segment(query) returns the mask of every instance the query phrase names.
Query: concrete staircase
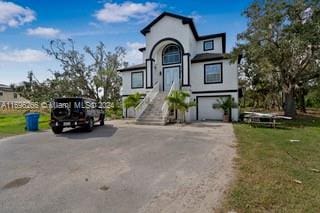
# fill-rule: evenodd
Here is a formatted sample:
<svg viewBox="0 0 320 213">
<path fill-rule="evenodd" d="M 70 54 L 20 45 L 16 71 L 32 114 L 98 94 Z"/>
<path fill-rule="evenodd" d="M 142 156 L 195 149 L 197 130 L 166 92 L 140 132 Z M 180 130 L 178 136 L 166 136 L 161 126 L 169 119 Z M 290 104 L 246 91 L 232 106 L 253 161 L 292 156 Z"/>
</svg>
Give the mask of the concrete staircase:
<svg viewBox="0 0 320 213">
<path fill-rule="evenodd" d="M 165 125 L 165 121 L 162 118 L 162 107 L 165 101 L 165 97 L 167 96 L 167 92 L 159 92 L 153 100 L 147 107 L 146 109 L 140 117 L 141 118 L 138 118 L 136 122 L 137 124 L 148 125 Z"/>
</svg>

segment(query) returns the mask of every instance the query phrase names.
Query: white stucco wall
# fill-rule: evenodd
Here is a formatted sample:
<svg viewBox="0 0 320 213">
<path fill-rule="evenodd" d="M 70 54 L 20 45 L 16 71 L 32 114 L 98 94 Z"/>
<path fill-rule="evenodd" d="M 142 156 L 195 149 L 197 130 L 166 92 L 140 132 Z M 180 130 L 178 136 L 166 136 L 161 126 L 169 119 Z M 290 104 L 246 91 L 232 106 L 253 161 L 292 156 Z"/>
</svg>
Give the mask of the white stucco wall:
<svg viewBox="0 0 320 213">
<path fill-rule="evenodd" d="M 165 16 L 152 27 L 149 33 L 147 33 L 145 37 L 146 39 L 146 51 L 144 51 L 144 59 L 149 58 L 150 52 L 153 46 L 160 40 L 164 38 L 173 38 L 179 41 L 183 46 L 186 53 L 190 53 L 192 57 L 200 53 L 222 53 L 222 37 L 219 37 L 211 39 L 196 41 L 192 32 L 188 24 L 182 24 L 182 20 L 171 17 Z M 214 50 L 206 51 L 203 50 L 203 45 L 204 41 L 208 41 L 209 40 L 214 40 Z"/>
<path fill-rule="evenodd" d="M 138 92 L 144 94 L 145 94 L 147 90 L 145 88 L 145 70 L 135 70 L 133 71 L 129 71 L 121 72 L 120 75 L 122 79 L 122 82 L 121 95 L 127 95 L 132 94 Z M 134 72 L 141 72 L 139 71 L 143 71 L 144 75 L 144 88 L 132 89 L 131 86 L 131 73 Z"/>
<path fill-rule="evenodd" d="M 169 38 L 167 37 L 173 38 L 177 40 L 182 44 L 185 51 L 186 52 L 190 52 L 191 47 L 190 46 L 190 40 L 194 39 L 193 36 L 192 32 L 188 24 L 183 25 L 181 20 L 179 19 L 174 18 L 166 16 L 161 19 L 157 24 L 152 27 L 150 32 L 146 34 L 146 56 L 148 57 L 153 46 L 160 40 L 164 38 Z"/>
<path fill-rule="evenodd" d="M 190 75 L 190 82 L 192 91 L 201 91 L 206 90 L 204 91 L 215 90 L 237 90 L 238 88 L 238 82 L 237 65 L 235 64 L 230 64 L 230 60 L 222 60 L 220 61 L 212 61 L 208 62 L 196 63 L 191 64 Z M 209 64 L 212 63 L 223 63 L 223 73 L 222 75 L 223 79 L 223 83 L 211 84 L 204 84 L 204 66 L 205 64 Z"/>
<path fill-rule="evenodd" d="M 222 43 L 222 37 L 218 37 L 216 38 L 210 39 L 199 41 L 196 42 L 196 52 L 199 53 L 221 53 L 223 52 Z M 209 40 L 214 40 L 214 48 L 213 50 L 205 51 L 204 50 L 203 46 L 205 41 L 211 41 Z"/>
<path fill-rule="evenodd" d="M 146 59 L 146 51 L 145 49 L 142 53 L 142 62 L 144 63 Z"/>
</svg>

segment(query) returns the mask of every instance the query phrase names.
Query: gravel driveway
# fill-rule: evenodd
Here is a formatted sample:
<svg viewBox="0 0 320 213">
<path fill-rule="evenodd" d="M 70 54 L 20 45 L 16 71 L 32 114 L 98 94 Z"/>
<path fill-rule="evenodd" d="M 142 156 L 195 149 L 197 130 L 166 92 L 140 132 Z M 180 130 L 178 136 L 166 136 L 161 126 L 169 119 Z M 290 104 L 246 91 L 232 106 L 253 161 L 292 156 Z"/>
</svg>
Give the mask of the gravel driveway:
<svg viewBox="0 0 320 213">
<path fill-rule="evenodd" d="M 95 128 L 93 132 L 89 133 L 72 130 L 57 136 L 49 132 L 34 133 L 0 140 L 0 209 L 1 213 L 11 212 L 15 213 L 24 212 L 82 212 L 86 213 L 97 212 L 119 213 L 154 212 L 184 212 L 197 213 L 213 212 L 218 205 L 225 191 L 233 178 L 232 160 L 235 156 L 234 136 L 231 124 L 218 123 L 212 124 L 200 123 L 184 126 L 143 126 L 128 124 L 124 121 L 108 122 L 106 126 Z"/>
</svg>

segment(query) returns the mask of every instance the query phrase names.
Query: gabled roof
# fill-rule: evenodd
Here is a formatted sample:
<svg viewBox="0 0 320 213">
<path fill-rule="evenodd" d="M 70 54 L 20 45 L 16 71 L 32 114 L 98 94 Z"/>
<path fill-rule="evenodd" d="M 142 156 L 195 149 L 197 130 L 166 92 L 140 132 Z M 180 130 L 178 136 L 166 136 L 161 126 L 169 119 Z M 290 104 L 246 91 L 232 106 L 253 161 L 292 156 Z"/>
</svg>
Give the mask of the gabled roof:
<svg viewBox="0 0 320 213">
<path fill-rule="evenodd" d="M 225 52 L 226 34 L 226 33 L 213 34 L 201 36 L 200 37 L 196 29 L 192 18 L 187 17 L 171 13 L 167 12 L 164 12 L 156 18 L 148 25 L 143 29 L 141 31 L 142 34 L 145 35 L 150 32 L 150 30 L 152 27 L 154 25 L 164 17 L 167 16 L 182 20 L 182 24 L 187 24 L 189 25 L 194 36 L 197 41 L 202 40 L 210 39 L 220 37 L 222 37 L 223 48 L 223 52 Z"/>
<path fill-rule="evenodd" d="M 131 71 L 138 70 L 142 70 L 146 68 L 146 64 L 145 63 L 139 64 L 124 68 L 116 70 L 119 72 Z"/>
<path fill-rule="evenodd" d="M 145 35 L 146 35 L 146 33 L 150 32 L 151 27 L 154 25 L 164 17 L 167 16 L 179 19 L 181 19 L 183 24 L 190 24 L 194 26 L 192 19 L 192 18 L 187 17 L 171 13 L 167 12 L 164 12 L 156 18 L 148 25 L 143 29 L 141 31 L 142 34 Z"/>
<path fill-rule="evenodd" d="M 216 53 L 203 53 L 195 55 L 195 57 L 191 59 L 191 63 L 195 63 L 202 62 L 218 60 L 227 59 L 230 57 L 226 54 Z"/>
</svg>

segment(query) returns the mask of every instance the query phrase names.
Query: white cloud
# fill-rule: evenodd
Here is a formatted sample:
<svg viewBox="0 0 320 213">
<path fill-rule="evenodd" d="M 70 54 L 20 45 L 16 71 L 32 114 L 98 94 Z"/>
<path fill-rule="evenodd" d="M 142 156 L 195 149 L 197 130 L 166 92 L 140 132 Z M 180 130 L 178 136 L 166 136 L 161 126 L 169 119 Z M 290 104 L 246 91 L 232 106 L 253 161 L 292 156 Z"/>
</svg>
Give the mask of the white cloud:
<svg viewBox="0 0 320 213">
<path fill-rule="evenodd" d="M 12 2 L 8 2 L 2 1 L 0 0 L 0 32 L 5 30 L 6 28 L 11 27 L 17 27 L 25 24 L 31 22 L 36 19 L 34 11 L 26 7 L 23 7 Z"/>
<path fill-rule="evenodd" d="M 138 49 L 142 47 L 145 47 L 145 44 L 137 42 L 127 42 L 127 53 L 125 57 L 125 59 L 130 65 L 142 63 L 142 54 Z"/>
<path fill-rule="evenodd" d="M 9 46 L 5 45 L 4 46 L 3 45 L 1 49 L 4 50 L 4 51 L 9 49 Z"/>
<path fill-rule="evenodd" d="M 43 37 L 50 38 L 56 37 L 60 35 L 60 30 L 53 28 L 42 27 L 38 27 L 33 29 L 28 29 L 27 32 L 28 35 Z"/>
<path fill-rule="evenodd" d="M 188 17 L 193 18 L 194 21 L 197 22 L 203 17 L 196 12 L 197 11 L 192 11 L 191 15 Z"/>
<path fill-rule="evenodd" d="M 103 8 L 102 9 L 97 11 L 94 15 L 97 19 L 98 20 L 107 23 L 115 23 L 126 22 L 130 20 L 130 19 L 141 20 L 145 20 L 158 15 L 159 14 L 158 10 L 161 6 L 160 4 L 152 2 L 140 3 L 135 3 L 128 1 L 121 4 L 113 3 L 105 3 Z"/>
<path fill-rule="evenodd" d="M 49 60 L 49 58 L 46 53 L 43 52 L 43 51 L 32 49 L 24 49 L 20 50 L 16 50 L 4 51 L 0 52 L 0 61 L 5 62 L 37 62 L 42 61 Z"/>
</svg>

